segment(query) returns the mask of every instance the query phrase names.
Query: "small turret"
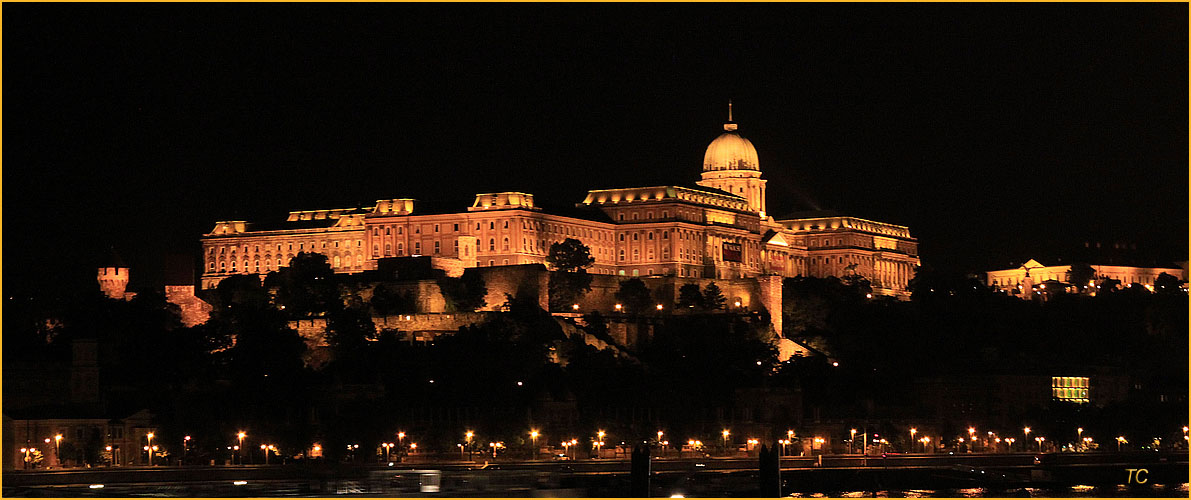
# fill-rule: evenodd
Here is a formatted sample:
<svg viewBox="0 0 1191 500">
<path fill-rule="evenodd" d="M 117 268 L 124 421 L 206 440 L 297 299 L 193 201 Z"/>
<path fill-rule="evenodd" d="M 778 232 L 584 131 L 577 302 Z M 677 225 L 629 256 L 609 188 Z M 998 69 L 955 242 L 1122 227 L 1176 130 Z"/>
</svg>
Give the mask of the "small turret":
<svg viewBox="0 0 1191 500">
<path fill-rule="evenodd" d="M 109 298 L 122 300 L 126 298 L 126 291 L 129 281 L 129 274 L 130 270 L 116 252 L 112 249 L 108 258 L 99 266 L 97 274 L 97 279 L 101 292 Z"/>
</svg>

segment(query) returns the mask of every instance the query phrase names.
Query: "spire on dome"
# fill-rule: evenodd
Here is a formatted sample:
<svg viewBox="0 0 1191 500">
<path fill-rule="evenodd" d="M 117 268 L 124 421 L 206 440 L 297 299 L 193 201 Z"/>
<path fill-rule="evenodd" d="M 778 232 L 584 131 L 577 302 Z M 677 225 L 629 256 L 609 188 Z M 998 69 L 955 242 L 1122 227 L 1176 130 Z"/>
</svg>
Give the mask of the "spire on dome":
<svg viewBox="0 0 1191 500">
<path fill-rule="evenodd" d="M 729 99 L 728 106 L 728 121 L 724 125 L 724 130 L 729 132 L 737 130 L 737 124 L 733 121 L 732 110 L 732 101 L 733 100 Z"/>
</svg>

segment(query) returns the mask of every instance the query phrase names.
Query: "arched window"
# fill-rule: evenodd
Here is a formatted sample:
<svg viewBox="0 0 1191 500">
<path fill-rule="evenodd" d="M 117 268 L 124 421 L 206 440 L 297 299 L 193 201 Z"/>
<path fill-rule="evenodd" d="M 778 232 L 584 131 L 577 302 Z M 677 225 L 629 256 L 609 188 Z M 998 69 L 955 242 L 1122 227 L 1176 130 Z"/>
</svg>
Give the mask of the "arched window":
<svg viewBox="0 0 1191 500">
<path fill-rule="evenodd" d="M 334 261 L 333 267 L 337 268 L 341 266 L 341 260 L 339 256 L 335 256 L 333 263 Z"/>
<path fill-rule="evenodd" d="M 625 241 L 625 238 L 623 233 L 620 233 L 619 236 L 619 241 Z"/>
<path fill-rule="evenodd" d="M 494 221 L 490 221 L 490 230 L 491 230 L 495 229 L 495 225 Z"/>
<path fill-rule="evenodd" d="M 391 226 L 385 228 L 385 235 L 387 236 L 392 234 L 391 231 L 392 230 Z"/>
<path fill-rule="evenodd" d="M 632 220 L 638 220 L 639 216 L 639 214 L 635 212 L 633 213 L 632 214 Z"/>
<path fill-rule="evenodd" d="M 668 236 L 668 231 L 662 231 L 662 239 L 665 240 L 669 239 Z"/>
<path fill-rule="evenodd" d="M 387 257 L 392 255 L 392 247 L 390 243 L 386 243 L 385 245 L 385 249 L 384 256 Z"/>
<path fill-rule="evenodd" d="M 380 252 L 379 248 L 379 244 L 374 244 L 372 252 L 373 257 L 375 257 L 379 256 Z"/>
<path fill-rule="evenodd" d="M 638 241 L 639 239 L 639 233 L 633 233 L 632 236 L 632 240 L 634 241 Z"/>
<path fill-rule="evenodd" d="M 489 245 L 489 251 L 495 251 L 495 240 L 494 238 L 490 238 Z"/>
<path fill-rule="evenodd" d="M 397 226 L 397 233 L 398 235 L 402 235 L 403 233 L 403 227 L 399 226 L 398 228 Z"/>
<path fill-rule="evenodd" d="M 619 259 L 620 261 L 624 261 L 625 259 L 625 251 L 624 249 L 620 249 L 619 252 Z"/>
<path fill-rule="evenodd" d="M 404 255 L 404 251 L 403 242 L 398 242 L 397 245 L 397 254 L 398 256 L 402 256 Z"/>
<path fill-rule="evenodd" d="M 225 272 L 226 270 L 226 262 L 221 261 L 220 264 L 220 272 Z"/>
<path fill-rule="evenodd" d="M 651 241 L 654 239 L 654 235 L 652 231 L 651 231 L 647 233 L 649 234 L 648 235 L 647 239 Z"/>
<path fill-rule="evenodd" d="M 260 260 L 255 260 L 254 263 L 254 272 L 259 272 L 260 270 Z"/>
<path fill-rule="evenodd" d="M 420 242 L 415 241 L 417 242 L 414 242 L 414 247 L 413 252 L 416 256 L 421 254 L 421 251 Z"/>
<path fill-rule="evenodd" d="M 236 261 L 232 260 L 234 261 L 231 261 L 231 272 L 236 272 Z"/>
<path fill-rule="evenodd" d="M 435 242 L 434 240 L 434 254 L 437 255 L 440 253 L 440 241 L 436 240 Z"/>
<path fill-rule="evenodd" d="M 635 261 L 639 259 L 639 254 L 640 256 L 639 249 L 633 249 L 633 260 Z"/>
<path fill-rule="evenodd" d="M 505 237 L 502 242 L 502 251 L 508 251 L 509 249 L 510 244 L 509 239 Z"/>
<path fill-rule="evenodd" d="M 282 266 L 282 261 L 281 259 L 277 259 L 276 265 L 277 263 L 277 269 L 280 269 Z"/>
<path fill-rule="evenodd" d="M 209 264 L 209 271 L 214 271 L 215 267 L 215 265 L 214 261 L 210 261 Z"/>
</svg>

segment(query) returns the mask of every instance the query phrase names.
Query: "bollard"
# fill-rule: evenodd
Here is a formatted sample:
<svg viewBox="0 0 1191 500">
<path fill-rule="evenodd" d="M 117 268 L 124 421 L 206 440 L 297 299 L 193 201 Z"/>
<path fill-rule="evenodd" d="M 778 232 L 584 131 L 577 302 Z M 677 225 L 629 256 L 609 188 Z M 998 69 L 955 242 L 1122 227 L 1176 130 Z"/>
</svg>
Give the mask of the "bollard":
<svg viewBox="0 0 1191 500">
<path fill-rule="evenodd" d="M 631 466 L 630 497 L 643 498 L 649 497 L 650 487 L 650 472 L 651 455 L 649 447 L 643 444 L 636 444 L 632 452 L 631 459 Z"/>
</svg>

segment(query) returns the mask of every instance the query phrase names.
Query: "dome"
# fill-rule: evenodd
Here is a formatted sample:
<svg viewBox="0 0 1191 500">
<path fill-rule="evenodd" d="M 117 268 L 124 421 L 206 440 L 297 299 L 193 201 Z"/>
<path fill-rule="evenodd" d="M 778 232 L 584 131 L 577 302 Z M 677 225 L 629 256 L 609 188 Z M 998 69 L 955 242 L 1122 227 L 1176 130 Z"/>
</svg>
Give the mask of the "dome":
<svg viewBox="0 0 1191 500">
<path fill-rule="evenodd" d="M 725 132 L 712 141 L 706 150 L 703 167 L 703 172 L 726 170 L 760 170 L 756 149 L 749 140 L 741 136 L 736 131 L 736 124 L 729 122 L 725 127 Z"/>
</svg>

